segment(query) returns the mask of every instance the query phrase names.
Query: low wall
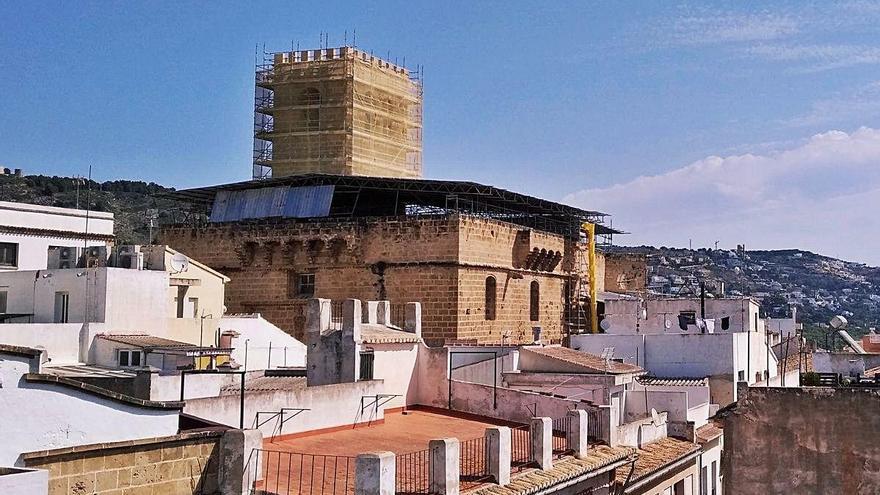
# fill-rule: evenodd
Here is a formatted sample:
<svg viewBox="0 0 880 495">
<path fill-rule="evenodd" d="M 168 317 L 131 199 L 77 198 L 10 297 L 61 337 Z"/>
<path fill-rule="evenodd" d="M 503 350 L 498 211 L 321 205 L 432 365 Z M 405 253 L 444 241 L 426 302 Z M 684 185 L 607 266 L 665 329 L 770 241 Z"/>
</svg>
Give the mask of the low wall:
<svg viewBox="0 0 880 495">
<path fill-rule="evenodd" d="M 668 436 L 668 431 L 667 414 L 664 412 L 658 414 L 659 419 L 658 424 L 654 424 L 651 417 L 642 420 L 631 422 L 618 426 L 616 440 L 618 445 L 622 445 L 640 447 L 651 442 Z"/>
<path fill-rule="evenodd" d="M 220 332 L 232 330 L 239 332 L 239 337 L 234 341 L 235 347 L 231 356 L 234 361 L 243 366 L 247 360 L 247 370 L 257 370 L 281 367 L 306 367 L 306 345 L 288 334 L 258 314 L 240 315 L 224 316 L 219 322 Z M 247 341 L 247 352 L 244 348 Z"/>
<path fill-rule="evenodd" d="M 218 470 L 220 453 L 219 442 L 223 435 L 222 430 L 210 432 L 186 433 L 174 436 L 105 444 L 98 444 L 71 448 L 29 453 L 23 456 L 26 467 L 48 470 L 49 476 L 49 495 L 87 494 L 107 495 L 123 493 L 159 493 L 166 495 L 219 494 L 219 477 Z"/>
<path fill-rule="evenodd" d="M 650 391 L 627 391 L 624 415 L 624 422 L 630 422 L 651 416 L 651 409 L 661 412 L 666 412 L 670 421 L 684 422 L 688 421 L 688 394 L 684 391 Z"/>
<path fill-rule="evenodd" d="M 257 428 L 256 413 L 277 413 L 283 408 L 309 408 L 290 420 L 290 412 L 285 415 L 285 422 L 282 426 L 280 416 L 270 419 L 270 414 L 260 414 L 260 421 L 271 419 L 258 428 L 265 437 L 300 433 L 315 430 L 340 427 L 384 419 L 384 408 L 374 409 L 374 396 L 384 393 L 384 383 L 380 379 L 348 383 L 263 391 L 246 391 L 244 427 Z M 240 394 L 232 393 L 216 397 L 187 400 L 183 412 L 213 422 L 238 428 L 240 419 Z"/>
<path fill-rule="evenodd" d="M 49 360 L 48 365 L 79 363 L 80 333 L 84 324 L 78 323 L 61 324 L 45 323 L 12 323 L 8 324 L 0 324 L 0 343 L 35 348 L 46 349 Z M 103 328 L 103 325 L 91 324 L 93 326 Z"/>
<path fill-rule="evenodd" d="M 494 389 L 492 386 L 452 381 L 452 410 L 459 411 L 507 420 L 520 423 L 527 423 L 531 418 L 536 416 L 557 418 L 565 416 L 571 409 L 581 409 L 595 411 L 599 410 L 586 402 L 561 398 L 549 395 L 503 388 Z M 438 407 L 447 407 L 446 403 L 437 402 L 431 405 Z"/>
<path fill-rule="evenodd" d="M 0 467 L 0 493 L 9 494 L 44 495 L 48 493 L 48 472 L 44 470 L 34 470 L 28 469 Z"/>
</svg>

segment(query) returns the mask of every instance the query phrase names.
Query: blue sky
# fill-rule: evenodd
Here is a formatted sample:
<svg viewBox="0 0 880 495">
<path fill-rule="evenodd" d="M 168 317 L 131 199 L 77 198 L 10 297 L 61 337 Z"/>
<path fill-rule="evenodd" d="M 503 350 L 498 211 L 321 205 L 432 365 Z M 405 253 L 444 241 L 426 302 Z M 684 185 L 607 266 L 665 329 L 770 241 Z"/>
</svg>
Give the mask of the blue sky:
<svg viewBox="0 0 880 495">
<path fill-rule="evenodd" d="M 856 0 L 844 2 L 705 3 L 641 2 L 376 2 L 360 5 L 333 2 L 189 3 L 4 3 L 0 8 L 4 26 L 0 37 L 0 164 L 36 174 L 83 175 L 91 162 L 97 179 L 131 178 L 184 187 L 247 179 L 250 173 L 254 54 L 256 45 L 275 51 L 318 46 L 320 32 L 328 32 L 335 47 L 356 29 L 358 46 L 425 66 L 425 164 L 427 177 L 475 180 L 614 214 L 616 225 L 633 232 L 624 242 L 700 246 L 745 244 L 757 248 L 802 247 L 880 265 L 880 254 L 870 247 L 880 229 L 876 218 L 851 212 L 877 206 L 880 189 L 880 51 L 880 3 Z M 827 218 L 835 230 L 809 231 L 817 218 Z M 851 180 L 839 180 L 845 167 Z"/>
</svg>

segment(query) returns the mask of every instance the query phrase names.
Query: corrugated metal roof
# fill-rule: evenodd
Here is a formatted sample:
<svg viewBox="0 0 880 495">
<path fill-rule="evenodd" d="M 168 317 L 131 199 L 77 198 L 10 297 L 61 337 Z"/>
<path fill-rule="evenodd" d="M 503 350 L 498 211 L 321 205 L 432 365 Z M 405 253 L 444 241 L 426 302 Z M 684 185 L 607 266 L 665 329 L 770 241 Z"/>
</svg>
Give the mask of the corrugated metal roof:
<svg viewBox="0 0 880 495">
<path fill-rule="evenodd" d="M 328 216 L 333 196 L 334 186 L 330 185 L 323 186 L 309 186 L 297 187 L 283 186 L 242 190 L 221 190 L 216 193 L 211 214 L 211 222 L 225 222 L 252 219 L 280 217 L 293 218 L 306 218 Z"/>
</svg>

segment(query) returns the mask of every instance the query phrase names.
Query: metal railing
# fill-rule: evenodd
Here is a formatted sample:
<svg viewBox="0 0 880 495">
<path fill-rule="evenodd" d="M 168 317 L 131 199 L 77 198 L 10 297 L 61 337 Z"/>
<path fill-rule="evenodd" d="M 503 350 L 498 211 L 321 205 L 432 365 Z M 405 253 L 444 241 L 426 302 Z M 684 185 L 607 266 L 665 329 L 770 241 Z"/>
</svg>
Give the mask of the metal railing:
<svg viewBox="0 0 880 495">
<path fill-rule="evenodd" d="M 573 417 L 568 416 L 552 419 L 552 450 L 555 457 L 560 457 L 572 451 L 573 450 L 570 442 L 573 425 Z"/>
<path fill-rule="evenodd" d="M 588 418 L 587 417 L 588 440 L 591 441 L 595 441 L 599 440 L 600 436 L 599 410 L 595 409 L 586 409 Z"/>
<path fill-rule="evenodd" d="M 394 326 L 403 329 L 405 328 L 406 316 L 406 303 L 391 303 L 390 308 L 389 323 Z"/>
<path fill-rule="evenodd" d="M 487 441 L 486 437 L 480 437 L 465 441 L 459 443 L 460 453 L 460 490 L 466 490 L 475 487 L 487 482 L 491 481 L 492 478 L 489 472 Z"/>
<path fill-rule="evenodd" d="M 343 300 L 332 300 L 330 303 L 330 330 L 341 330 L 343 325 Z"/>
<path fill-rule="evenodd" d="M 396 456 L 396 468 L 395 491 L 398 494 L 405 494 L 409 495 L 426 494 L 430 493 L 431 459 L 430 451 L 426 449 Z"/>
<path fill-rule="evenodd" d="M 519 472 L 531 466 L 532 464 L 531 437 L 529 425 L 527 425 L 511 428 L 511 464 L 512 472 Z"/>
<path fill-rule="evenodd" d="M 323 455 L 253 449 L 248 462 L 246 478 L 251 495 L 286 494 L 319 495 L 344 495 L 353 494 L 355 490 L 355 458 L 348 456 Z"/>
</svg>

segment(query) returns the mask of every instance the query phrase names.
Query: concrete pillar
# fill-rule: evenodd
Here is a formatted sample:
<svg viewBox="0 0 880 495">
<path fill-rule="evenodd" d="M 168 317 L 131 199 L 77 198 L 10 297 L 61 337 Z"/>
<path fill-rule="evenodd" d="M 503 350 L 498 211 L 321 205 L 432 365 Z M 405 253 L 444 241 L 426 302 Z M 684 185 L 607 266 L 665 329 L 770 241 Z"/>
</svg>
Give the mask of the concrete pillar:
<svg viewBox="0 0 880 495">
<path fill-rule="evenodd" d="M 339 349 L 341 355 L 336 358 L 341 365 L 340 376 L 340 382 L 344 383 L 348 383 L 357 381 L 359 377 L 360 359 L 359 344 L 361 336 L 362 315 L 361 311 L 362 307 L 361 301 L 356 299 L 347 299 L 343 301 L 342 334 Z"/>
<path fill-rule="evenodd" d="M 545 470 L 551 469 L 553 456 L 552 451 L 552 419 L 545 417 L 531 418 L 530 425 L 530 439 L 532 454 L 532 462 L 536 462 L 540 469 Z"/>
<path fill-rule="evenodd" d="M 395 495 L 396 457 L 393 452 L 381 451 L 361 454 L 356 457 L 355 490 L 355 495 Z"/>
<path fill-rule="evenodd" d="M 421 304 L 418 302 L 410 302 L 405 304 L 405 319 L 404 330 L 408 332 L 412 333 L 421 338 Z"/>
<path fill-rule="evenodd" d="M 384 325 L 390 325 L 391 323 L 390 301 L 385 300 L 383 301 L 377 301 L 377 324 Z"/>
<path fill-rule="evenodd" d="M 618 446 L 617 431 L 617 416 L 616 409 L 611 405 L 599 405 L 599 438 L 610 446 Z"/>
<path fill-rule="evenodd" d="M 581 410 L 568 411 L 567 415 L 571 418 L 571 428 L 568 434 L 568 442 L 576 457 L 581 458 L 586 457 L 588 450 L 588 416 L 587 411 Z"/>
<path fill-rule="evenodd" d="M 364 309 L 363 312 L 363 317 L 362 322 L 368 324 L 377 324 L 378 305 L 378 301 L 365 301 L 363 304 Z"/>
<path fill-rule="evenodd" d="M 331 301 L 328 299 L 313 298 L 308 301 L 306 316 L 306 333 L 309 337 L 314 333 L 318 335 L 326 334 L 329 331 L 331 319 Z"/>
<path fill-rule="evenodd" d="M 509 427 L 491 427 L 485 430 L 487 454 L 488 470 L 498 485 L 504 486 L 510 482 L 511 466 L 511 431 Z"/>
<path fill-rule="evenodd" d="M 459 495 L 460 459 L 460 447 L 458 439 L 454 438 L 432 440 L 429 443 L 429 450 L 431 465 L 430 492 L 434 494 L 445 495 Z"/>
<path fill-rule="evenodd" d="M 258 481 L 262 470 L 262 457 L 256 449 L 261 449 L 263 437 L 259 430 L 241 430 L 235 429 L 226 431 L 220 441 L 218 480 L 219 484 L 219 492 L 225 495 L 245 495 L 251 493 L 251 488 L 247 483 Z"/>
</svg>

